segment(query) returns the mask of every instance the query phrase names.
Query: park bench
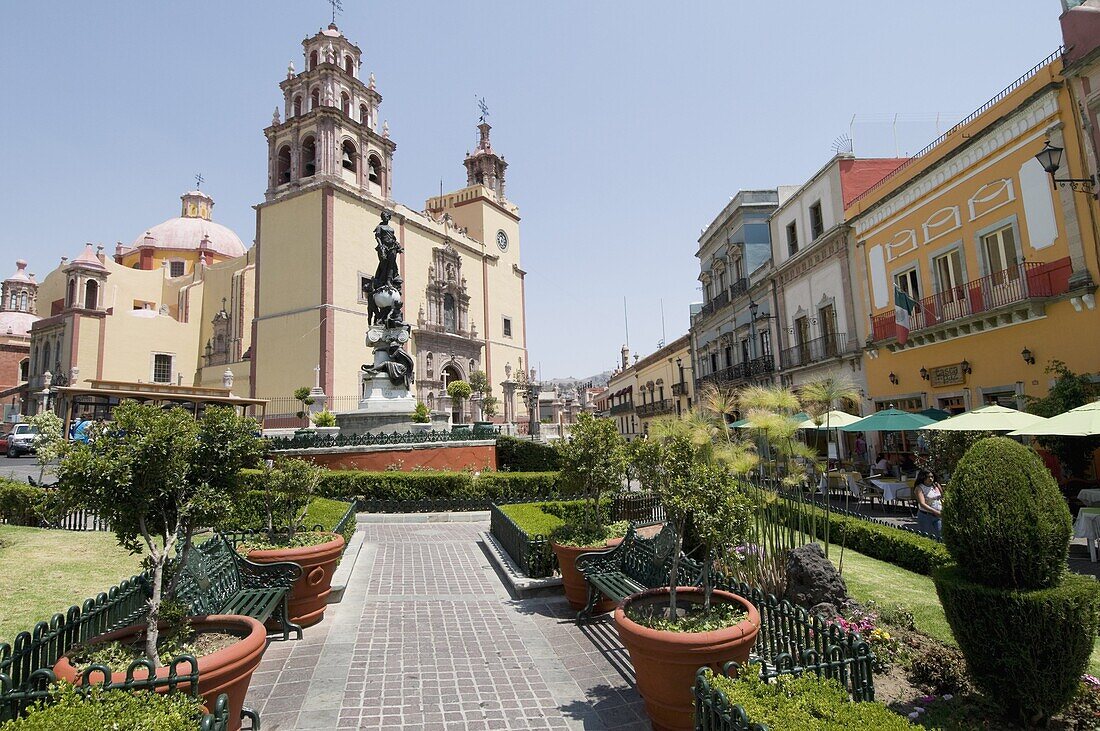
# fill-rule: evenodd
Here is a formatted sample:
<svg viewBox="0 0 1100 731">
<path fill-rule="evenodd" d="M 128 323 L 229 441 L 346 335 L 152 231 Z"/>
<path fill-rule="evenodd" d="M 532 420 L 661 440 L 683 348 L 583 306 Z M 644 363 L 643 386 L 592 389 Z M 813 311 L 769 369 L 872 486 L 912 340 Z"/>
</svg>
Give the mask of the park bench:
<svg viewBox="0 0 1100 731">
<path fill-rule="evenodd" d="M 600 597 L 604 596 L 618 603 L 630 595 L 650 589 L 669 586 L 673 555 L 677 543 L 674 528 L 667 522 L 653 538 L 643 538 L 638 533 L 633 522 L 622 542 L 613 548 L 585 553 L 576 558 L 575 567 L 584 576 L 588 589 L 587 606 L 578 613 L 578 618 L 590 616 Z M 682 556 L 679 568 L 678 586 L 695 586 L 698 582 L 700 566 L 695 562 Z"/>
<path fill-rule="evenodd" d="M 282 562 L 266 564 L 255 563 L 238 554 L 223 536 L 218 534 L 201 544 L 194 544 L 187 553 L 185 565 L 181 566 L 177 586 L 177 597 L 188 605 L 190 613 L 195 615 L 218 614 L 244 615 L 266 623 L 270 618 L 281 624 L 283 640 L 288 639 L 292 630 L 300 640 L 304 631 L 300 626 L 289 621 L 287 598 L 294 583 L 302 574 L 302 568 L 294 562 Z"/>
</svg>

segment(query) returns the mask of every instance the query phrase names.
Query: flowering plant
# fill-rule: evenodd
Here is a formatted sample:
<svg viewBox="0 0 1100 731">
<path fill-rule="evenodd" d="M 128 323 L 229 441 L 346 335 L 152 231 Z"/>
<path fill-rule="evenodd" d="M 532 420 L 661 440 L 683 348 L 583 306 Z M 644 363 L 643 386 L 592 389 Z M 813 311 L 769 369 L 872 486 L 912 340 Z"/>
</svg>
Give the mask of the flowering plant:
<svg viewBox="0 0 1100 731">
<path fill-rule="evenodd" d="M 856 609 L 849 613 L 848 617 L 841 617 L 836 620 L 837 625 L 845 630 L 857 633 L 870 645 L 875 657 L 873 668 L 874 673 L 885 673 L 897 659 L 902 649 L 901 641 L 885 629 L 879 626 L 879 618 L 878 613 L 870 609 Z"/>
</svg>

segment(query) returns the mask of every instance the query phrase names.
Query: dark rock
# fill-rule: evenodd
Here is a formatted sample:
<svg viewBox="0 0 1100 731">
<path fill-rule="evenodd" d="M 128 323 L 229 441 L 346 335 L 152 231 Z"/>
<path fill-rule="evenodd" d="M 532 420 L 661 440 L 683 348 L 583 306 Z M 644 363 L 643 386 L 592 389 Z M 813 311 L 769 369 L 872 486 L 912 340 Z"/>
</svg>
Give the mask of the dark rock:
<svg viewBox="0 0 1100 731">
<path fill-rule="evenodd" d="M 831 604 L 835 607 L 844 607 L 849 603 L 850 599 L 845 583 L 833 565 L 825 555 L 821 545 L 815 542 L 793 549 L 788 553 L 787 564 L 787 590 L 784 598 L 796 605 L 809 608 L 825 603 Z"/>
<path fill-rule="evenodd" d="M 811 615 L 816 615 L 821 617 L 828 622 L 834 622 L 842 617 L 841 613 L 836 605 L 827 602 L 823 602 L 812 606 L 809 610 Z"/>
</svg>

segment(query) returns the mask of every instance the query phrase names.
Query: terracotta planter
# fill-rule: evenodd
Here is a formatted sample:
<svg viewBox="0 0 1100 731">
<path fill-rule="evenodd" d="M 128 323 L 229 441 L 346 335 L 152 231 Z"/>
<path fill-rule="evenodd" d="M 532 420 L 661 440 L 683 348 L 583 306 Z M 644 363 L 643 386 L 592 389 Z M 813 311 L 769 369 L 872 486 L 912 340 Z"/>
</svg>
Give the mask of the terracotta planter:
<svg viewBox="0 0 1100 731">
<path fill-rule="evenodd" d="M 323 618 L 328 597 L 331 593 L 331 582 L 336 566 L 344 548 L 344 538 L 338 534 L 333 534 L 333 539 L 325 543 L 313 546 L 251 551 L 247 554 L 248 559 L 261 564 L 289 561 L 299 564 L 303 570 L 302 576 L 295 582 L 288 600 L 288 611 L 291 622 L 306 627 L 318 623 Z"/>
<path fill-rule="evenodd" d="M 584 547 L 578 547 L 568 546 L 551 543 L 552 549 L 557 557 L 565 595 L 571 607 L 578 611 L 583 610 L 587 603 L 587 585 L 582 574 L 575 568 L 575 561 L 578 556 L 584 553 L 602 550 L 602 546 Z M 598 601 L 592 614 L 600 614 L 609 612 L 617 606 L 613 601 L 605 598 Z"/>
<path fill-rule="evenodd" d="M 192 619 L 195 630 L 212 630 L 243 635 L 241 641 L 221 650 L 198 658 L 199 692 L 208 711 L 212 710 L 218 695 L 224 692 L 229 696 L 229 731 L 239 731 L 241 723 L 240 716 L 252 675 L 259 664 L 266 646 L 266 631 L 263 625 L 255 619 L 232 615 L 210 615 Z M 144 633 L 145 625 L 135 625 L 95 637 L 90 644 L 99 644 L 136 636 Z M 54 665 L 53 670 L 58 679 L 80 685 L 80 675 L 65 656 Z M 126 673 L 113 673 L 111 683 L 123 683 L 126 679 Z M 157 677 L 168 677 L 169 668 L 163 667 L 156 670 Z M 177 688 L 182 691 L 190 690 L 190 683 L 181 683 Z M 187 664 L 182 664 L 179 671 L 188 672 Z M 167 692 L 167 687 L 157 688 L 160 693 Z M 144 671 L 138 671 L 138 677 L 144 677 Z M 98 676 L 92 676 L 93 683 Z"/>
<path fill-rule="evenodd" d="M 654 729 L 661 731 L 691 731 L 694 727 L 693 688 L 697 671 L 701 666 L 709 666 L 717 671 L 728 661 L 746 662 L 758 634 L 761 620 L 758 612 L 751 602 L 733 593 L 715 590 L 711 601 L 740 604 L 748 615 L 737 625 L 710 632 L 688 633 L 653 630 L 635 623 L 626 616 L 624 609 L 632 605 L 669 602 L 669 592 L 666 587 L 629 596 L 615 611 L 614 620 L 619 636 L 628 651 L 635 671 L 638 689 L 643 698 Z M 702 592 L 699 588 L 682 587 L 677 589 L 677 600 L 702 603 Z"/>
<path fill-rule="evenodd" d="M 612 538 L 607 540 L 605 545 L 609 548 L 612 548 L 621 544 L 624 538 L 621 537 L 617 538 Z"/>
</svg>

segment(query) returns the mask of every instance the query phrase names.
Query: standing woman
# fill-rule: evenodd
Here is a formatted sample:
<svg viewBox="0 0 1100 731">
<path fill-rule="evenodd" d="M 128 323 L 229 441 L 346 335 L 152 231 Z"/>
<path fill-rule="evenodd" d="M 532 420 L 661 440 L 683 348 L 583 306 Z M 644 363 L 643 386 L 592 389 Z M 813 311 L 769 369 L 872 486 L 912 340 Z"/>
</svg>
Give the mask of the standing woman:
<svg viewBox="0 0 1100 731">
<path fill-rule="evenodd" d="M 938 538 L 941 534 L 942 522 L 941 518 L 943 490 L 930 471 L 920 470 L 917 474 L 915 483 L 918 508 L 918 527 L 921 531 L 932 534 Z"/>
</svg>

